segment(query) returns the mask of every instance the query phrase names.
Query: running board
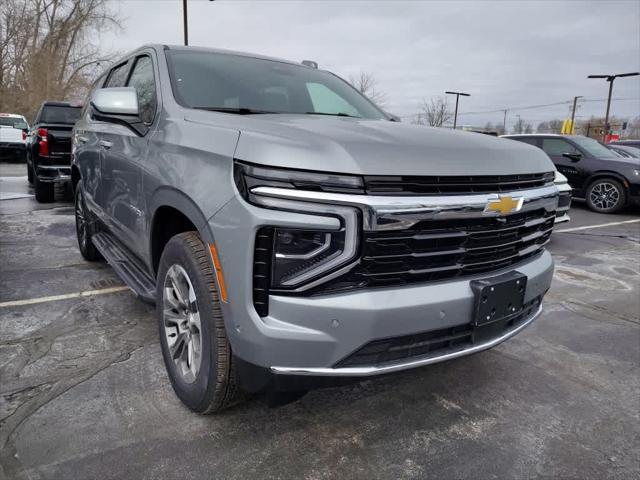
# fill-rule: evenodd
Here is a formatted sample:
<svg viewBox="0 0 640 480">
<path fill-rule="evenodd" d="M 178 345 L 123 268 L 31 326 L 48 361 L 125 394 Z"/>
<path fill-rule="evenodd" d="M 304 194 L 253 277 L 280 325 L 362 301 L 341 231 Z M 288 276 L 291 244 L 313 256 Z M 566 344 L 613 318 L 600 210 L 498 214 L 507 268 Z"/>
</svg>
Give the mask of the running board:
<svg viewBox="0 0 640 480">
<path fill-rule="evenodd" d="M 100 232 L 93 235 L 91 239 L 96 248 L 102 255 L 117 274 L 136 295 L 142 300 L 151 304 L 155 304 L 156 282 L 130 253 L 123 247 L 119 243 L 112 235 L 106 232 Z"/>
</svg>

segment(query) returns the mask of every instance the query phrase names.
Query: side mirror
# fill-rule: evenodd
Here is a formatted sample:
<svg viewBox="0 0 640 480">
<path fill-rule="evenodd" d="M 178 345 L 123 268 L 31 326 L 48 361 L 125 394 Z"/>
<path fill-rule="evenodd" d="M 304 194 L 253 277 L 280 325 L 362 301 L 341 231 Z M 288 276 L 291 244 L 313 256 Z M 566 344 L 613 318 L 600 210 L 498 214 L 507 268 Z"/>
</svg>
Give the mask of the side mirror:
<svg viewBox="0 0 640 480">
<path fill-rule="evenodd" d="M 137 94 L 135 88 L 131 87 L 114 87 L 112 88 L 105 88 L 96 90 L 92 95 L 90 103 L 92 108 L 92 115 L 94 119 L 101 121 L 120 124 L 128 127 L 141 136 L 145 135 L 148 129 L 139 117 L 139 110 Z"/>
<path fill-rule="evenodd" d="M 578 153 L 563 153 L 562 156 L 569 159 L 573 162 L 577 162 L 581 160 L 582 156 L 582 154 Z"/>
</svg>

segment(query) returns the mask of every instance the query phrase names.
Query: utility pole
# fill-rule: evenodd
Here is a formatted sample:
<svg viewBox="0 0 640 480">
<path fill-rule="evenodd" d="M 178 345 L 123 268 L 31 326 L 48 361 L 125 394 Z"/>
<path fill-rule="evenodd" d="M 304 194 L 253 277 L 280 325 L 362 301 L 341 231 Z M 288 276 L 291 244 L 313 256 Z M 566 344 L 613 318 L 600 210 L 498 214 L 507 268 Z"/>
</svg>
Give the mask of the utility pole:
<svg viewBox="0 0 640 480">
<path fill-rule="evenodd" d="M 507 134 L 506 129 L 506 125 L 507 111 L 509 110 L 505 109 L 504 110 L 503 127 L 503 134 Z"/>
<path fill-rule="evenodd" d="M 634 72 L 630 73 L 608 75 L 588 75 L 588 79 L 606 79 L 607 82 L 609 82 L 609 88 L 607 104 L 604 129 L 603 134 L 603 140 L 606 144 L 606 136 L 610 133 L 609 128 L 609 121 L 610 105 L 612 96 L 612 92 L 613 84 L 614 80 L 619 77 L 625 77 L 636 76 L 640 75 L 640 72 Z"/>
<path fill-rule="evenodd" d="M 187 4 L 187 0 L 183 0 L 183 25 L 184 41 L 184 45 L 188 47 L 188 21 Z"/>
<path fill-rule="evenodd" d="M 575 114 L 576 112 L 577 100 L 580 98 L 584 98 L 581 96 L 575 96 L 573 102 L 572 112 L 571 119 L 571 129 L 572 135 L 575 130 L 574 125 Z"/>
<path fill-rule="evenodd" d="M 457 124 L 458 104 L 460 95 L 465 96 L 470 96 L 470 94 L 461 92 L 447 91 L 446 90 L 445 94 L 449 94 L 456 95 L 456 102 L 455 106 L 454 121 L 453 128 L 455 131 Z"/>
<path fill-rule="evenodd" d="M 184 45 L 188 47 L 188 19 L 187 0 L 182 0 L 183 6 L 183 23 Z M 210 2 L 215 1 L 213 0 L 209 0 Z"/>
</svg>

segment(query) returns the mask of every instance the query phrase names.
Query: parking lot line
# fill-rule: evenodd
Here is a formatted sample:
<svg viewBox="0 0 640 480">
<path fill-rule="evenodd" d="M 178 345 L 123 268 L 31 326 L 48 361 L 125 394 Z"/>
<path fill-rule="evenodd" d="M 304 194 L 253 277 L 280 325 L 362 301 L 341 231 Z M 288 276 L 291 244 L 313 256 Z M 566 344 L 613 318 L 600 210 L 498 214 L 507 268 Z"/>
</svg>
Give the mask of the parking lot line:
<svg viewBox="0 0 640 480">
<path fill-rule="evenodd" d="M 51 302 L 75 298 L 80 298 L 116 293 L 130 289 L 126 286 L 118 286 L 116 287 L 110 287 L 102 289 L 85 291 L 58 295 L 11 301 L 0 302 L 0 308 L 18 306 L 32 305 L 34 304 Z"/>
<path fill-rule="evenodd" d="M 561 233 L 577 231 L 597 228 L 627 224 L 636 223 L 640 222 L 640 219 L 632 219 L 634 220 L 629 220 L 617 222 L 613 222 L 579 227 L 563 229 L 553 231 L 556 233 Z"/>
</svg>

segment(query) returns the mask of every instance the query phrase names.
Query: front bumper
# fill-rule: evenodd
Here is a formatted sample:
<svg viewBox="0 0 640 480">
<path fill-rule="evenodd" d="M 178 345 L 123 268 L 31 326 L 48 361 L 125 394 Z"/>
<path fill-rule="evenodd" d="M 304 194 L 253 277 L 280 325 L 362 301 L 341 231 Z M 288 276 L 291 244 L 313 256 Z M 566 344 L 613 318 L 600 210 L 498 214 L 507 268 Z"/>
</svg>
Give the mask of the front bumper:
<svg viewBox="0 0 640 480">
<path fill-rule="evenodd" d="M 525 303 L 541 299 L 550 286 L 553 273 L 553 261 L 546 249 L 529 259 L 494 272 L 437 282 L 361 290 L 313 296 L 271 295 L 269 299 L 269 314 L 261 318 L 254 309 L 251 282 L 253 271 L 253 255 L 256 232 L 264 225 L 277 225 L 286 228 L 317 228 L 328 217 L 256 207 L 235 196 L 209 220 L 209 232 L 215 232 L 215 240 L 225 278 L 228 301 L 221 306 L 233 352 L 242 362 L 267 372 L 273 377 L 300 376 L 348 377 L 373 375 L 420 366 L 476 352 L 493 346 L 516 334 L 533 321 L 539 313 L 539 305 L 515 328 L 509 329 L 470 347 L 418 359 L 413 358 L 393 365 L 372 365 L 356 369 L 335 367 L 340 361 L 373 340 L 416 334 L 469 324 L 472 318 L 475 298 L 469 282 L 490 277 L 516 270 L 528 277 Z M 541 191 L 540 202 L 553 210 L 557 209 L 557 190 L 552 188 Z M 436 214 L 455 215 L 478 215 L 457 205 L 455 212 L 439 209 Z M 390 212 L 383 212 L 395 221 L 403 221 L 397 210 Z M 370 226 L 381 218 L 371 217 Z M 405 209 L 405 205 L 397 204 L 397 209 Z"/>
<path fill-rule="evenodd" d="M 556 211 L 556 215 L 555 224 L 562 223 L 570 221 L 569 212 L 571 205 L 572 198 L 572 194 L 573 190 L 567 183 L 556 184 L 559 192 L 559 198 L 558 207 Z"/>
</svg>

